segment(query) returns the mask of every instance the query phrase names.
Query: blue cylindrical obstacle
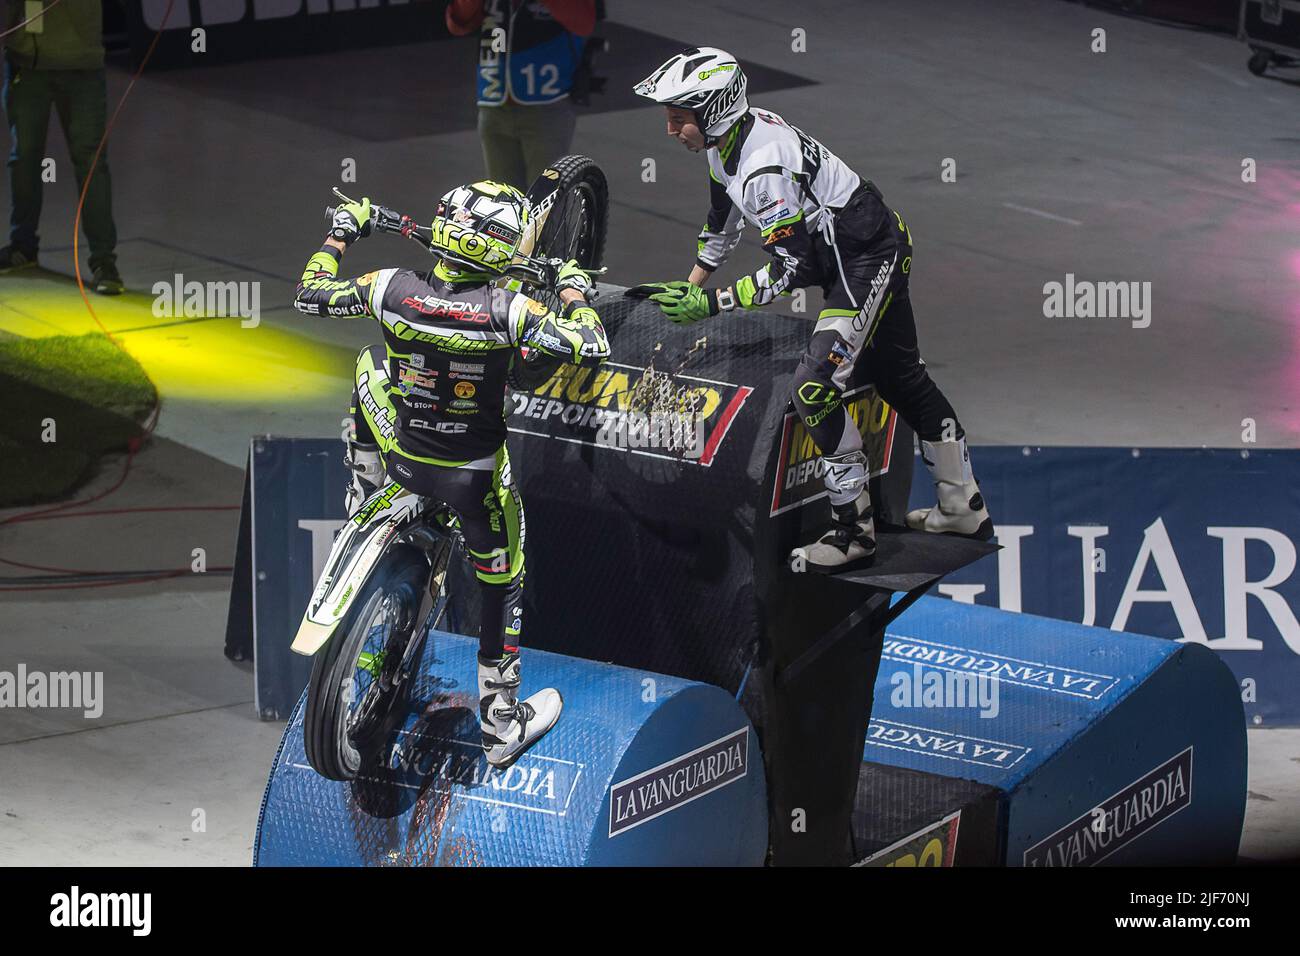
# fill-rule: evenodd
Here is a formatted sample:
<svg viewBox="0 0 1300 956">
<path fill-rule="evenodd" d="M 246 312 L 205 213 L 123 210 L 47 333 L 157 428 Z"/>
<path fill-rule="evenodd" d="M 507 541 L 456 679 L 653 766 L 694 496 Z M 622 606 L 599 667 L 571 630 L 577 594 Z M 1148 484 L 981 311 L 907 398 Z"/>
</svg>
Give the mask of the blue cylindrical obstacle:
<svg viewBox="0 0 1300 956">
<path fill-rule="evenodd" d="M 555 686 L 566 700 L 563 715 L 551 732 L 504 772 L 487 765 L 479 741 L 475 664 L 476 640 L 434 631 L 428 637 L 406 714 L 355 782 L 328 781 L 311 770 L 304 753 L 301 699 L 290 719 L 268 782 L 255 843 L 255 865 L 762 865 L 768 845 L 764 764 L 752 726 L 735 699 L 716 686 L 544 652 L 523 651 L 524 692 Z"/>
</svg>

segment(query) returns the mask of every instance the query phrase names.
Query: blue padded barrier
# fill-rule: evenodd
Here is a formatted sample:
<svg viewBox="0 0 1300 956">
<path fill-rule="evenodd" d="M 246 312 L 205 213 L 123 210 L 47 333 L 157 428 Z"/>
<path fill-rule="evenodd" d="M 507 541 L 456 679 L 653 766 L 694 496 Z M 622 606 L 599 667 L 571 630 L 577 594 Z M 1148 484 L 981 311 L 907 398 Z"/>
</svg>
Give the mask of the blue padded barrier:
<svg viewBox="0 0 1300 956">
<path fill-rule="evenodd" d="M 920 772 L 902 779 L 892 772 L 891 802 L 910 800 L 900 779 L 933 798 L 940 781 L 993 788 L 1000 793 L 1001 813 L 985 816 L 987 831 L 957 829 L 958 838 L 992 846 L 994 858 L 1013 866 L 1079 865 L 1228 864 L 1236 859 L 1246 800 L 1246 744 L 1241 696 L 1231 672 L 1219 656 L 1204 647 L 924 597 L 887 628 L 864 755 L 864 780 L 874 767 Z M 916 688 L 968 673 L 996 679 L 997 707 L 968 697 L 966 706 L 928 706 Z M 859 806 L 859 851 L 865 855 L 908 834 L 870 832 L 872 807 Z M 937 820 L 953 808 L 934 806 L 930 814 Z"/>
<path fill-rule="evenodd" d="M 268 783 L 255 843 L 255 865 L 725 865 L 762 865 L 768 838 L 764 766 L 753 727 L 735 699 L 715 686 L 534 650 L 525 655 L 524 693 L 552 685 L 565 697 L 565 709 L 557 726 L 505 772 L 488 767 L 479 744 L 475 679 L 476 640 L 434 631 L 428 637 L 408 710 L 381 752 L 384 758 L 351 783 L 329 781 L 315 774 L 305 759 L 302 728 L 304 697 L 291 716 Z"/>
</svg>

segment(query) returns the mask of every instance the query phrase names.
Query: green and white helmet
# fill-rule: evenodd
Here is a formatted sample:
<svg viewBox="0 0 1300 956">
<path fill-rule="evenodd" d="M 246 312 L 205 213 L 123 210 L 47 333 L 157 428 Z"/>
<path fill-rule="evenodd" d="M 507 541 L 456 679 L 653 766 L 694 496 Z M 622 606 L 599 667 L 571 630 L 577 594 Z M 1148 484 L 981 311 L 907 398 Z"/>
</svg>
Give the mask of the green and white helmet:
<svg viewBox="0 0 1300 956">
<path fill-rule="evenodd" d="M 726 51 L 711 47 L 700 47 L 686 50 L 668 60 L 634 87 L 634 92 L 663 105 L 694 110 L 703 133 L 710 138 L 718 138 L 747 112 L 746 78 L 736 59 Z"/>
<path fill-rule="evenodd" d="M 521 237 L 529 219 L 528 205 L 524 194 L 513 186 L 489 181 L 481 181 L 449 190 L 439 201 L 431 227 L 430 249 L 451 263 L 472 271 L 501 275 L 514 259 Z"/>
</svg>

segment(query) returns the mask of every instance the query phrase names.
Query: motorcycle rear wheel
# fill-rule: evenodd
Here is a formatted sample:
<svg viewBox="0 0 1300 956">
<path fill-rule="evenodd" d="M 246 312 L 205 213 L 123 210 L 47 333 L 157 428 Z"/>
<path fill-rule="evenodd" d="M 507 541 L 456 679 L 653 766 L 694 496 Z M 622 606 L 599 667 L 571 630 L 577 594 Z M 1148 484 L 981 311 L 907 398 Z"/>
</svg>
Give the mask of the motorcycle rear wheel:
<svg viewBox="0 0 1300 956">
<path fill-rule="evenodd" d="M 574 260 L 583 268 L 596 269 L 602 265 L 608 224 L 609 192 L 605 175 L 595 160 L 579 155 L 567 155 L 551 165 L 534 183 L 528 193 L 529 202 L 538 204 L 554 191 L 555 196 L 545 224 L 532 252 L 535 257 Z M 542 356 L 526 359 L 516 356 L 508 377 L 508 384 L 514 389 L 528 391 L 544 384 L 561 364 L 560 360 Z M 527 285 L 526 293 L 559 313 L 564 305 L 553 290 Z"/>
</svg>

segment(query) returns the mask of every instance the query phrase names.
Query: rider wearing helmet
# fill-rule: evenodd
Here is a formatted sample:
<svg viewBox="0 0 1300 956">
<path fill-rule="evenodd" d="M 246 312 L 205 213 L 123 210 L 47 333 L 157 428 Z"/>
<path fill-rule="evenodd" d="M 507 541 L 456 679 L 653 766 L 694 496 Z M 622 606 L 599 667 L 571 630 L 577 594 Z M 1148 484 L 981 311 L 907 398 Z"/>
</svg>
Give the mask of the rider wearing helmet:
<svg viewBox="0 0 1300 956">
<path fill-rule="evenodd" d="M 864 364 L 880 394 L 915 430 L 937 488 L 938 506 L 908 513 L 907 524 L 915 529 L 989 539 L 994 529 L 972 473 L 964 432 L 950 403 L 929 376 L 919 354 L 908 285 L 912 259 L 911 234 L 901 216 L 884 204 L 880 191 L 818 142 L 774 113 L 748 106 L 745 75 L 733 56 L 717 48 L 700 47 L 675 55 L 635 87 L 635 92 L 667 107 L 667 132 L 693 152 L 707 152 L 712 203 L 698 242 L 698 255 L 688 280 L 645 284 L 627 294 L 652 299 L 673 322 L 693 322 L 737 307 L 760 307 L 795 289 L 817 285 L 826 298 L 792 385 L 792 402 L 822 454 L 833 519 L 830 532 L 791 555 L 811 570 L 834 571 L 869 565 L 875 554 L 874 526 L 868 488 L 869 468 L 859 431 L 843 406 L 842 395 L 859 364 Z M 745 224 L 753 223 L 773 261 L 730 286 L 706 290 L 702 287 L 735 247 Z"/>
<path fill-rule="evenodd" d="M 588 303 L 592 278 L 572 261 L 559 270 L 554 287 L 564 304 L 561 315 L 524 294 L 509 292 L 494 285 L 514 258 L 530 217 L 525 197 L 514 187 L 492 182 L 478 182 L 448 191 L 438 203 L 429 246 L 440 261 L 427 273 L 389 267 L 352 279 L 336 279 L 343 253 L 353 241 L 370 233 L 370 200 L 338 206 L 323 247 L 311 256 L 297 286 L 294 307 L 311 315 L 373 318 L 381 324 L 385 345 L 363 348 L 357 359 L 352 407 L 355 429 L 345 460 L 354 475 L 346 500 L 350 517 L 375 490 L 389 481 L 450 506 L 457 514 L 481 593 L 478 675 L 482 740 L 490 764 L 507 765 L 555 724 L 564 702 L 550 687 L 519 701 L 524 525 L 522 503 L 511 477 L 504 416 L 506 375 L 521 346 L 577 365 L 597 365 L 609 355 L 608 340 L 600 319 Z"/>
</svg>

